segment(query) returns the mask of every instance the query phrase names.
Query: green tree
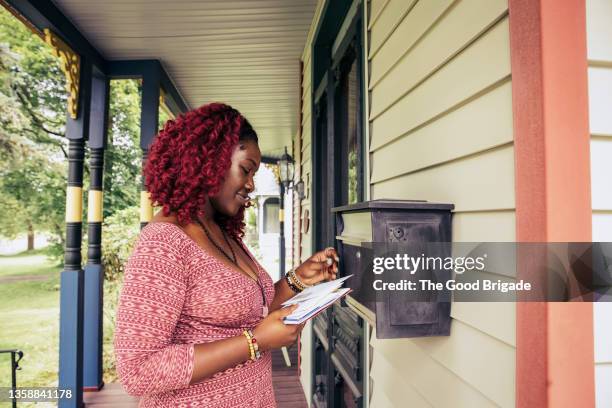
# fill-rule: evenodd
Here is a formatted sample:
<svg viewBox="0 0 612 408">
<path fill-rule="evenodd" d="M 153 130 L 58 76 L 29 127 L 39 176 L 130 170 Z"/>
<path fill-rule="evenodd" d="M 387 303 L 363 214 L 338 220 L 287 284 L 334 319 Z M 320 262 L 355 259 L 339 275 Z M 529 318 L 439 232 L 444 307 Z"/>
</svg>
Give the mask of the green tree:
<svg viewBox="0 0 612 408">
<path fill-rule="evenodd" d="M 0 9 L 0 196 L 0 210 L 5 216 L 0 219 L 0 234 L 11 238 L 22 232 L 28 232 L 28 247 L 33 248 L 34 230 L 45 230 L 54 232 L 60 245 L 63 238 L 64 195 L 65 187 L 65 140 L 63 136 L 65 117 L 58 112 L 65 111 L 64 79 L 57 61 L 43 41 L 28 30 L 4 9 Z"/>
<path fill-rule="evenodd" d="M 65 78 L 58 61 L 46 43 L 0 6 L 0 176 L 4 179 L 0 183 L 0 209 L 11 216 L 0 219 L 0 235 L 11 237 L 27 231 L 44 230 L 54 232 L 60 245 L 64 235 L 65 189 L 67 170 L 67 141 L 65 137 L 66 101 Z M 141 164 L 142 153 L 139 144 L 140 122 L 140 83 L 136 80 L 111 80 L 109 138 L 105 155 L 104 193 L 104 217 L 139 203 Z M 87 190 L 89 180 L 88 159 L 86 151 L 84 191 Z M 160 122 L 167 120 L 162 111 Z"/>
<path fill-rule="evenodd" d="M 137 80 L 116 80 L 111 82 L 110 93 L 110 103 L 109 112 L 110 116 L 108 148 L 105 153 L 104 195 L 104 218 L 108 217 L 117 211 L 139 204 L 141 161 L 142 155 L 139 142 L 140 128 L 140 86 Z"/>
</svg>

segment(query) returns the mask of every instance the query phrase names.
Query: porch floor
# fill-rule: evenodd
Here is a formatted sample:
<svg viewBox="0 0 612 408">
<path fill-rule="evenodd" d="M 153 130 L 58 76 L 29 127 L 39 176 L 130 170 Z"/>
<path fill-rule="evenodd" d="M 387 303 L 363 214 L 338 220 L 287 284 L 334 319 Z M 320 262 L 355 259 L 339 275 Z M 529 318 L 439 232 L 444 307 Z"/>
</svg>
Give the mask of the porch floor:
<svg viewBox="0 0 612 408">
<path fill-rule="evenodd" d="M 274 350 L 272 354 L 273 364 L 273 382 L 278 408 L 307 408 L 307 403 L 298 377 L 297 368 L 297 345 L 288 351 L 292 365 L 290 368 L 286 366 L 281 350 Z M 139 398 L 128 395 L 123 389 L 119 383 L 111 383 L 105 385 L 101 391 L 97 392 L 84 392 L 84 400 L 86 407 L 99 408 L 136 408 L 138 405 Z"/>
</svg>

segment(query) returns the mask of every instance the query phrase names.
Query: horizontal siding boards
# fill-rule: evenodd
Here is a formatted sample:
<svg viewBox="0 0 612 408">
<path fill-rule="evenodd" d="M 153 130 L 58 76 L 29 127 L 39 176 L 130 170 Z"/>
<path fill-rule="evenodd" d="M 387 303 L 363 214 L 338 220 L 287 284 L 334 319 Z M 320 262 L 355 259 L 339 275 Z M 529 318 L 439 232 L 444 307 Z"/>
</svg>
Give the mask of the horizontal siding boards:
<svg viewBox="0 0 612 408">
<path fill-rule="evenodd" d="M 591 138 L 591 188 L 593 213 L 592 221 L 593 242 L 612 242 L 612 190 L 610 186 L 610 175 L 612 171 L 612 28 L 612 2 L 605 0 L 587 0 L 587 51 L 589 62 L 588 74 L 589 90 L 589 115 Z M 612 303 L 594 303 L 594 336 L 596 404 L 597 408 L 610 406 L 612 402 L 612 349 L 610 345 L 612 341 Z"/>
<path fill-rule="evenodd" d="M 612 186 L 611 182 L 612 168 L 612 137 L 604 138 L 591 138 L 591 164 L 592 206 L 593 210 L 612 210 Z M 612 116 L 612 102 L 609 106 L 610 116 Z"/>
<path fill-rule="evenodd" d="M 312 100 L 310 92 L 309 95 L 302 101 L 303 109 L 302 125 L 304 126 L 309 125 L 312 117 Z"/>
<path fill-rule="evenodd" d="M 370 54 L 369 57 L 375 61 L 371 67 L 371 73 L 369 83 L 369 88 L 372 89 L 378 82 L 412 47 L 418 41 L 453 2 L 453 0 L 433 0 L 429 1 L 419 1 L 414 8 L 388 39 L 384 47 L 380 48 L 375 57 Z"/>
<path fill-rule="evenodd" d="M 610 407 L 610 403 L 612 400 L 612 387 L 609 385 L 612 384 L 612 363 L 607 363 L 603 364 L 597 364 L 595 367 L 595 377 L 596 399 L 596 408 L 603 408 Z"/>
<path fill-rule="evenodd" d="M 467 211 L 513 209 L 515 205 L 514 188 L 514 149 L 510 145 L 463 159 L 371 185 L 373 199 L 380 198 L 405 199 L 423 199 L 435 202 L 454 203 L 456 211 Z M 373 160 L 374 167 L 380 164 Z"/>
<path fill-rule="evenodd" d="M 305 66 L 303 73 L 304 77 L 303 78 L 303 82 L 302 86 L 303 86 L 302 98 L 304 101 L 309 98 L 312 92 L 311 87 L 311 75 L 312 71 L 311 66 L 311 59 L 308 59 L 308 60 L 304 62 Z M 305 65 L 308 64 L 308 66 Z"/>
<path fill-rule="evenodd" d="M 370 46 L 369 55 L 375 55 L 378 49 L 384 44 L 387 39 L 395 29 L 402 21 L 406 15 L 415 4 L 417 0 L 390 0 L 388 4 L 383 9 L 371 28 L 371 33 L 369 42 Z"/>
<path fill-rule="evenodd" d="M 612 242 L 612 211 L 608 212 L 595 212 L 593 215 L 593 242 Z"/>
<path fill-rule="evenodd" d="M 453 219 L 453 242 L 515 241 L 514 161 L 509 39 L 506 1 L 439 0 L 421 1 L 414 5 L 405 18 L 398 12 L 393 16 L 387 11 L 395 2 L 389 2 L 372 28 L 372 45 L 370 49 L 371 122 L 371 184 L 372 198 L 422 199 L 456 204 Z M 515 309 L 513 303 L 478 304 L 454 303 L 451 336 L 415 339 L 373 340 L 374 401 L 381 406 L 426 406 L 510 407 L 515 405 Z"/>
<path fill-rule="evenodd" d="M 388 96 L 390 103 L 396 100 L 403 92 L 407 92 L 469 45 L 492 25 L 502 16 L 506 14 L 506 5 L 504 0 L 494 0 L 486 2 L 471 0 L 464 0 L 457 3 L 455 7 L 450 7 L 434 26 L 398 61 L 397 60 L 402 54 L 381 53 L 372 59 L 372 70 L 375 75 L 370 86 L 377 92 Z M 438 5 L 435 11 L 422 10 L 425 6 L 415 7 L 415 11 L 425 14 L 424 18 L 433 23 L 440 13 L 448 7 L 447 3 L 425 2 L 428 8 Z M 403 31 L 411 30 L 406 34 L 416 37 L 425 28 L 423 22 L 412 21 L 401 24 L 409 24 Z M 376 115 L 386 108 L 386 104 L 374 108 L 371 114 Z M 399 48 L 399 40 L 393 38 L 394 42 Z M 379 77 L 383 79 L 378 82 Z"/>
<path fill-rule="evenodd" d="M 592 135 L 603 135 L 612 136 L 612 66 L 604 68 L 588 67 L 589 96 L 589 109 L 590 131 Z M 612 38 L 608 40 L 612 42 Z"/>
<path fill-rule="evenodd" d="M 603 61 L 612 62 L 612 27 L 610 23 L 612 20 L 612 3 L 608 0 L 586 0 L 587 24 L 587 51 L 588 59 L 592 61 Z"/>
<path fill-rule="evenodd" d="M 392 401 L 388 398 L 386 394 L 382 392 L 371 392 L 370 407 L 395 407 L 395 406 Z M 419 405 L 414 405 L 414 402 L 410 402 L 417 408 L 421 408 L 420 407 Z"/>
<path fill-rule="evenodd" d="M 308 133 L 310 133 L 312 116 L 311 115 L 312 110 L 310 109 L 304 109 L 304 114 L 302 120 L 302 125 L 305 129 L 307 126 Z M 309 103 L 309 101 L 305 101 L 302 103 Z"/>
<path fill-rule="evenodd" d="M 453 229 L 452 233 L 452 237 L 453 242 L 514 242 L 516 239 L 516 218 L 514 209 L 508 210 L 484 212 L 480 211 L 474 212 L 454 212 L 452 220 L 452 225 Z"/>
<path fill-rule="evenodd" d="M 512 122 L 512 97 L 510 81 L 507 81 L 471 102 L 466 104 L 435 121 L 374 151 L 372 161 L 380 163 L 393 163 L 394 165 L 374 166 L 371 180 L 375 183 L 399 175 L 490 149 L 513 141 Z"/>
<path fill-rule="evenodd" d="M 514 349 L 503 342 L 492 339 L 487 334 L 455 320 L 451 327 L 451 336 L 415 339 L 373 340 L 372 345 L 374 350 L 373 363 L 381 365 L 391 371 L 389 376 L 403 379 L 418 391 L 420 395 L 434 407 L 475 407 L 514 406 Z M 403 389 L 381 390 L 376 385 L 379 381 L 375 378 L 374 394 L 380 391 L 385 392 L 388 398 L 394 402 L 394 406 L 404 406 L 402 397 Z M 482 374 L 491 371 L 491 367 L 495 367 L 495 375 Z"/>
<path fill-rule="evenodd" d="M 311 131 L 312 127 L 310 120 L 304 124 L 303 128 L 302 153 L 303 153 L 307 151 L 307 150 L 311 150 L 312 130 Z"/>
<path fill-rule="evenodd" d="M 413 407 L 404 402 L 408 401 L 416 407 L 451 407 L 490 408 L 496 405 L 475 389 L 424 353 L 409 340 L 402 340 L 401 354 L 397 356 L 389 356 L 378 352 L 378 348 L 374 348 L 374 356 L 372 366 L 372 374 L 374 379 L 373 400 L 391 401 L 386 405 L 370 405 L 374 407 Z"/>
<path fill-rule="evenodd" d="M 500 406 L 514 406 L 515 390 L 515 348 L 503 342 L 493 339 L 490 335 L 463 323 L 459 320 L 454 320 L 451 329 L 451 335 L 447 338 L 417 339 L 413 340 L 422 350 Z"/>
<path fill-rule="evenodd" d="M 516 328 L 515 324 L 509 324 L 516 321 L 516 304 L 511 302 L 456 302 L 452 304 L 451 313 L 451 317 L 458 320 L 491 336 L 501 341 L 514 348 L 516 347 Z M 504 319 L 499 318 L 504 315 Z"/>
<path fill-rule="evenodd" d="M 311 149 L 307 149 L 303 151 L 302 154 L 301 160 L 302 166 L 306 166 L 307 164 L 310 168 L 311 164 L 310 162 L 311 160 Z"/>
<path fill-rule="evenodd" d="M 382 95 L 372 107 L 371 116 L 376 117 L 404 94 L 414 87 L 460 53 L 466 47 L 470 48 L 474 40 L 480 37 L 487 38 L 483 34 L 506 13 L 505 5 L 498 0 L 487 2 L 464 0 L 450 10 L 428 34 L 407 54 L 393 68 L 373 89 L 373 96 Z M 499 52 L 506 51 L 509 60 L 509 44 L 505 41 L 498 41 L 497 46 L 506 45 Z M 372 71 L 384 71 L 378 67 L 378 58 L 372 59 Z M 488 68 L 494 60 L 492 60 L 482 68 Z M 484 9 L 484 13 L 477 12 L 479 8 Z M 381 61 L 384 66 L 390 62 Z"/>
<path fill-rule="evenodd" d="M 594 303 L 594 321 L 595 343 L 595 363 L 603 363 L 612 364 L 612 326 L 610 316 L 612 316 L 612 303 L 600 302 L 602 303 Z"/>
<path fill-rule="evenodd" d="M 504 19 L 485 35 L 467 49 L 379 116 L 374 118 L 372 126 L 372 148 L 375 149 L 438 117 L 463 103 L 479 96 L 479 93 L 486 92 L 488 87 L 492 87 L 509 77 L 510 71 L 508 19 Z M 372 93 L 372 112 L 380 111 L 382 106 L 388 106 L 394 100 L 383 94 L 377 95 L 377 86 Z M 483 61 L 491 62 L 483 65 Z"/>
<path fill-rule="evenodd" d="M 398 406 L 391 401 L 402 401 L 402 405 L 411 408 L 430 408 L 435 406 L 429 402 L 419 393 L 418 389 L 409 382 L 409 378 L 403 376 L 403 373 L 394 368 L 383 356 L 377 356 L 373 359 L 370 373 L 370 377 L 373 378 L 372 396 L 371 407 L 393 407 Z"/>
<path fill-rule="evenodd" d="M 385 7 L 386 7 L 390 0 L 370 0 L 370 12 L 368 18 L 369 20 L 367 25 L 369 30 L 373 24 L 377 21 Z"/>
</svg>

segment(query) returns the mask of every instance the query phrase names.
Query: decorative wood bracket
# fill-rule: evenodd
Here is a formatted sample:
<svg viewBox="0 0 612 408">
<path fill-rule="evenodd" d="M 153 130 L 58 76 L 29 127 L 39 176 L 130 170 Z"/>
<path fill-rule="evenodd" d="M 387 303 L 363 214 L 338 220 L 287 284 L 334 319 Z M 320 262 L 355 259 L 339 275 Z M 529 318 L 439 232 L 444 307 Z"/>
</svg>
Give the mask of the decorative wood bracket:
<svg viewBox="0 0 612 408">
<path fill-rule="evenodd" d="M 165 91 L 161 88 L 160 87 L 160 92 L 159 103 L 160 109 L 163 110 L 166 115 L 172 120 L 176 118 L 175 114 L 172 112 L 166 103 L 166 95 Z"/>
<path fill-rule="evenodd" d="M 61 67 L 66 77 L 66 88 L 68 92 L 68 108 L 71 118 L 78 119 L 79 88 L 80 90 L 80 56 L 76 53 L 59 37 L 49 29 L 44 28 L 45 41 L 53 48 L 53 52 L 56 57 L 60 58 L 62 62 Z"/>
</svg>

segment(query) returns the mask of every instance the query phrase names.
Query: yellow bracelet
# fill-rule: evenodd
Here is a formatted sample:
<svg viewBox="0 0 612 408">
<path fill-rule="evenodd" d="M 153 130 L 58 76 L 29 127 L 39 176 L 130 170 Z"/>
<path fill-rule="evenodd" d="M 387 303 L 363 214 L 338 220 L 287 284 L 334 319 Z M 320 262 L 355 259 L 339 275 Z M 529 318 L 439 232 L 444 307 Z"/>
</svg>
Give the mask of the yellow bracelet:
<svg viewBox="0 0 612 408">
<path fill-rule="evenodd" d="M 254 347 L 252 342 L 252 338 L 248 330 L 244 330 L 243 333 L 247 340 L 249 349 L 250 357 L 251 360 L 255 360 L 256 359 L 256 355 Z"/>
</svg>

